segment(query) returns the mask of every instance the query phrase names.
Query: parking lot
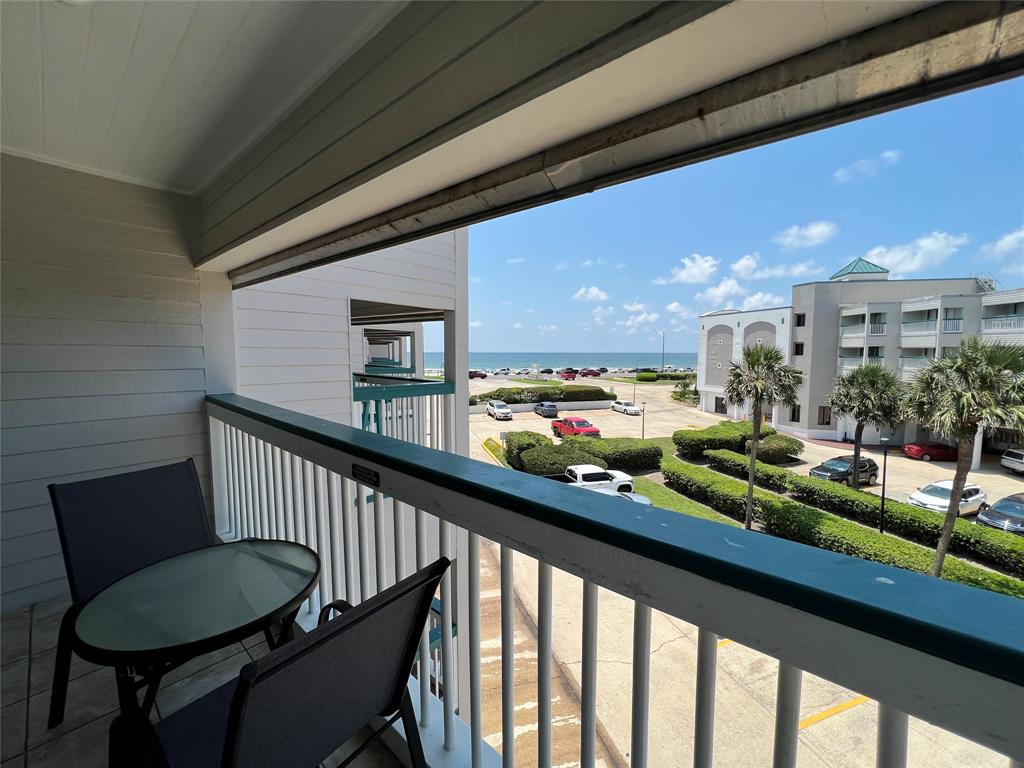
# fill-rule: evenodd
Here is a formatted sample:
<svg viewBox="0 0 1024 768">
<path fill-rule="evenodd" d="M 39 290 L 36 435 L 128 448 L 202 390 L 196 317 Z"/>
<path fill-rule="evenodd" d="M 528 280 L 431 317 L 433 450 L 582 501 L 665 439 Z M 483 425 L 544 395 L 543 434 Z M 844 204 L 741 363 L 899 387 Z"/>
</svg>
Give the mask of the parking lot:
<svg viewBox="0 0 1024 768">
<path fill-rule="evenodd" d="M 771 764 L 777 661 L 723 637 L 719 642 L 716 723 L 716 763 L 738 768 Z M 696 626 L 655 611 L 652 624 L 650 765 L 681 766 L 692 764 L 693 693 L 696 667 Z M 873 767 L 877 704 L 859 693 L 806 674 L 802 692 L 799 765 Z M 630 741 L 630 706 L 633 610 L 631 600 L 601 589 L 598 646 L 598 705 L 605 764 L 627 766 Z M 633 397 L 633 385 L 589 380 L 646 406 L 645 417 L 627 416 L 607 408 L 570 412 L 588 418 L 608 437 L 661 437 L 681 428 L 700 428 L 719 422 L 722 417 L 678 404 L 670 398 L 672 386 L 639 384 Z M 579 578 L 557 571 L 554 577 L 553 651 L 557 667 L 577 693 L 581 664 L 582 590 Z M 1005 766 L 1006 758 L 913 718 L 910 725 L 909 766 Z M 900 500 L 924 484 L 953 477 L 953 463 L 914 461 L 893 450 L 888 461 L 887 495 Z M 536 653 L 536 639 L 531 632 L 537 617 L 536 562 L 524 555 L 516 554 L 514 581 L 518 605 L 532 620 L 517 626 L 516 652 Z M 529 412 L 515 414 L 512 421 L 496 422 L 484 414 L 470 415 L 471 451 L 473 457 L 492 462 L 481 441 L 509 430 L 534 430 L 550 436 L 550 420 Z M 998 457 L 985 457 L 983 468 L 969 476 L 994 499 L 1024 490 L 1024 479 L 998 466 Z M 799 465 L 791 468 L 804 473 L 823 460 L 851 452 L 851 447 L 808 443 Z M 517 383 L 491 377 L 470 383 L 472 395 Z M 530 708 L 531 688 L 518 688 L 526 698 L 515 703 Z M 881 464 L 881 453 L 873 448 L 864 451 Z M 484 669 L 484 684 L 501 670 Z M 521 756 L 532 765 L 528 746 Z"/>
</svg>

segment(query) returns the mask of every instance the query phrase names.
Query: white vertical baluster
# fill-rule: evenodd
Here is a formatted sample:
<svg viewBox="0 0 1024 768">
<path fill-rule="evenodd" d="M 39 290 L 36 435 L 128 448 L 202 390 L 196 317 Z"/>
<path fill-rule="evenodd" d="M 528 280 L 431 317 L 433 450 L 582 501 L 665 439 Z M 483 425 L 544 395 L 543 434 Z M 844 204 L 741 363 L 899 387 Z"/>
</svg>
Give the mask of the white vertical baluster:
<svg viewBox="0 0 1024 768">
<path fill-rule="evenodd" d="M 645 768 L 647 764 L 650 668 L 651 608 L 637 601 L 634 606 L 633 659 L 631 741 L 630 764 L 632 768 Z"/>
<path fill-rule="evenodd" d="M 263 538 L 263 529 L 259 493 L 259 463 L 256 439 L 252 435 L 247 435 L 246 445 L 248 450 L 247 463 L 249 467 L 250 501 L 250 505 L 253 521 L 253 536 L 257 538 Z"/>
<path fill-rule="evenodd" d="M 596 768 L 596 718 L 597 664 L 598 600 L 598 587 L 589 581 L 583 581 L 582 646 L 581 699 L 581 768 Z"/>
<path fill-rule="evenodd" d="M 387 586 L 386 528 L 384 518 L 384 503 L 383 494 L 374 489 L 372 500 L 372 515 L 374 531 L 376 578 L 376 592 L 378 593 L 384 590 Z"/>
<path fill-rule="evenodd" d="M 399 581 L 406 576 L 406 547 L 405 528 L 406 508 L 405 504 L 393 498 L 393 512 L 395 563 L 395 582 Z"/>
<path fill-rule="evenodd" d="M 333 472 L 327 471 L 328 510 L 328 521 L 330 533 L 330 554 L 333 590 L 333 594 L 335 598 L 343 594 L 342 584 L 343 576 L 343 558 L 341 529 L 343 524 L 341 515 L 340 490 L 340 476 Z"/>
<path fill-rule="evenodd" d="M 327 471 L 322 467 L 314 465 L 314 493 L 316 516 L 317 544 L 317 552 L 320 557 L 321 567 L 319 584 L 320 590 L 320 603 L 321 607 L 334 599 L 329 524 L 327 517 Z"/>
<path fill-rule="evenodd" d="M 452 623 L 452 568 L 448 568 L 441 582 L 441 668 L 444 692 L 443 701 L 444 748 L 448 751 L 454 750 L 454 704 L 456 693 L 454 674 Z M 440 555 L 452 559 L 451 545 L 452 533 L 450 523 L 440 520 L 439 525 Z"/>
<path fill-rule="evenodd" d="M 880 701 L 878 707 L 876 768 L 906 768 L 908 751 L 909 719 L 908 715 Z"/>
<path fill-rule="evenodd" d="M 295 518 L 295 508 L 293 502 L 294 497 L 292 471 L 292 454 L 281 451 L 281 473 L 282 501 L 281 508 L 283 512 L 285 524 L 285 538 L 290 541 L 297 541 L 297 528 Z"/>
<path fill-rule="evenodd" d="M 238 538 L 238 525 L 236 519 L 236 508 L 233 490 L 233 473 L 234 469 L 232 458 L 232 427 L 222 422 L 216 421 L 220 434 L 219 442 L 222 448 L 223 464 L 222 470 L 223 474 L 224 501 L 226 513 L 226 523 L 227 527 L 226 534 L 230 539 Z M 214 422 L 211 418 L 210 422 L 212 427 Z"/>
<path fill-rule="evenodd" d="M 469 657 L 470 722 L 471 730 L 471 768 L 479 768 L 482 761 L 482 701 L 480 647 L 480 536 L 470 531 L 468 537 L 468 566 Z"/>
<path fill-rule="evenodd" d="M 356 526 L 354 518 L 353 482 L 346 478 L 342 478 L 342 521 L 344 544 L 346 598 L 353 606 L 359 602 L 357 560 Z"/>
<path fill-rule="evenodd" d="M 304 504 L 302 492 L 302 461 L 298 456 L 292 455 L 289 460 L 291 477 L 292 503 L 296 540 L 300 543 L 307 544 L 307 537 L 305 523 Z"/>
<path fill-rule="evenodd" d="M 254 465 L 250 450 L 249 438 L 247 434 L 240 432 L 239 437 L 240 455 L 242 459 L 242 473 L 241 481 L 246 521 L 246 537 L 256 537 L 256 527 L 253 503 L 253 495 L 252 480 L 254 473 Z"/>
<path fill-rule="evenodd" d="M 502 720 L 502 761 L 504 766 L 515 766 L 515 732 L 514 661 L 515 655 L 514 618 L 513 554 L 511 549 L 503 545 L 500 549 L 500 595 L 501 617 L 501 664 Z"/>
<path fill-rule="evenodd" d="M 800 705 L 802 677 L 802 671 L 780 660 L 779 666 L 776 711 L 773 768 L 795 768 L 797 755 Z"/>
<path fill-rule="evenodd" d="M 276 525 L 276 538 L 282 539 L 286 538 L 286 521 L 284 505 L 284 489 L 283 480 L 284 476 L 282 464 L 282 453 L 279 447 L 272 446 L 272 474 L 274 490 L 274 506 Z"/>
<path fill-rule="evenodd" d="M 537 663 L 538 685 L 538 768 L 550 768 L 552 756 L 551 693 L 552 641 L 552 566 L 538 559 L 538 658 Z"/>
<path fill-rule="evenodd" d="M 273 456 L 273 446 L 268 442 L 262 441 L 263 473 L 266 485 L 265 498 L 267 513 L 268 527 L 266 535 L 270 538 L 278 538 L 275 502 L 275 478 Z"/>
<path fill-rule="evenodd" d="M 302 467 L 303 505 L 307 540 L 306 545 L 315 551 L 319 551 L 320 544 L 317 539 L 315 487 L 315 467 L 310 461 L 302 460 Z M 315 612 L 322 603 L 315 603 L 312 598 L 308 602 L 310 612 Z M 322 594 L 318 594 L 317 599 L 322 601 Z"/>
<path fill-rule="evenodd" d="M 259 537 L 268 538 L 272 537 L 268 515 L 267 486 L 267 474 L 265 444 L 260 440 L 254 438 L 256 461 L 259 519 Z"/>
<path fill-rule="evenodd" d="M 358 556 L 360 583 L 360 599 L 365 601 L 372 593 L 370 586 L 369 535 L 369 523 L 366 499 L 366 489 L 363 485 L 356 483 L 355 485 L 358 531 Z"/>
<path fill-rule="evenodd" d="M 716 634 L 700 627 L 698 633 L 698 643 L 694 748 L 694 768 L 710 768 L 713 764 L 714 730 L 718 638 Z"/>
<path fill-rule="evenodd" d="M 245 506 L 244 477 L 245 467 L 241 452 L 241 432 L 237 429 L 232 427 L 231 434 L 232 449 L 235 467 L 234 468 L 235 493 L 237 501 L 239 520 L 239 538 L 247 537 L 247 519 Z"/>
<path fill-rule="evenodd" d="M 420 724 L 425 727 L 429 724 L 430 670 L 430 659 L 429 638 L 430 622 L 428 621 L 420 639 L 419 657 L 420 661 L 419 678 L 420 704 Z M 427 564 L 426 535 L 426 513 L 420 509 L 415 510 L 415 530 L 416 564 L 417 570 L 424 568 Z"/>
</svg>

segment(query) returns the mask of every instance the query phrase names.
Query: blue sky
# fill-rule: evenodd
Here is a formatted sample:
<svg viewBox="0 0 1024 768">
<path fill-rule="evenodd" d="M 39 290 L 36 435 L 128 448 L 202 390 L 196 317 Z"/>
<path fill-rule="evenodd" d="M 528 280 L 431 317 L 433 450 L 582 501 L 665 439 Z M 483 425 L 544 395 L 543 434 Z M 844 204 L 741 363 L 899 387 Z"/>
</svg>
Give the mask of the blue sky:
<svg viewBox="0 0 1024 768">
<path fill-rule="evenodd" d="M 475 351 L 609 351 L 660 350 L 664 328 L 669 352 L 696 351 L 695 315 L 726 306 L 749 308 L 789 303 L 791 284 L 826 278 L 853 258 L 864 257 L 888 267 L 894 277 L 936 277 L 988 273 L 1004 288 L 1024 285 L 1024 78 L 1010 81 L 681 169 L 473 226 L 470 231 L 470 350 Z M 429 352 L 442 350 L 440 328 L 429 328 L 425 346 Z"/>
</svg>

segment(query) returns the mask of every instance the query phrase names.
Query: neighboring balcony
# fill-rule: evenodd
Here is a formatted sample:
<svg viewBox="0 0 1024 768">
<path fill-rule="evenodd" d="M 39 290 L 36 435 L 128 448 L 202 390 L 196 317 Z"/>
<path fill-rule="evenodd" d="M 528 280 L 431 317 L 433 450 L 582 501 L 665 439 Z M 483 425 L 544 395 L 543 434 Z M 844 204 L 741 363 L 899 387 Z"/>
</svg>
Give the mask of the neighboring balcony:
<svg viewBox="0 0 1024 768">
<path fill-rule="evenodd" d="M 948 318 L 942 320 L 942 333 L 961 333 L 963 326 L 963 318 Z"/>
<path fill-rule="evenodd" d="M 840 335 L 844 337 L 859 336 L 863 336 L 865 329 L 865 325 L 861 323 L 856 324 L 841 326 L 840 331 Z"/>
<path fill-rule="evenodd" d="M 923 334 L 936 333 L 937 321 L 933 319 L 930 320 L 925 320 L 905 322 L 901 322 L 901 334 L 906 335 Z"/>
<path fill-rule="evenodd" d="M 982 331 L 998 333 L 1001 332 L 1024 332 L 1024 314 L 1017 314 L 1015 315 L 1005 315 L 983 318 L 982 323 Z"/>
<path fill-rule="evenodd" d="M 388 375 L 356 372 L 353 376 L 353 399 L 356 411 L 355 420 L 363 429 L 421 445 L 443 450 L 450 449 L 453 440 L 455 407 L 453 400 L 454 382 L 413 378 L 409 375 Z"/>
<path fill-rule="evenodd" d="M 871 323 L 868 330 L 869 335 L 885 335 L 887 330 L 887 323 Z"/>
<path fill-rule="evenodd" d="M 927 367 L 933 358 L 928 356 L 901 356 L 899 359 L 900 368 L 910 368 L 917 369 Z"/>
</svg>

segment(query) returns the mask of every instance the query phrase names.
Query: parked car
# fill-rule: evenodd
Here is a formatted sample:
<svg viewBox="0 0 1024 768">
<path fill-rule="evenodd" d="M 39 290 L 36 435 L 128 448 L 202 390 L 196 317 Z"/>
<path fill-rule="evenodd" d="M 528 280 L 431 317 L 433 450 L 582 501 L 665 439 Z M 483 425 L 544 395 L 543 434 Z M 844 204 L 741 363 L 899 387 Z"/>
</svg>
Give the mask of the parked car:
<svg viewBox="0 0 1024 768">
<path fill-rule="evenodd" d="M 1006 450 L 1002 455 L 1000 461 L 1001 466 L 1012 470 L 1019 473 L 1024 473 L 1024 449 L 1016 448 Z"/>
<path fill-rule="evenodd" d="M 953 484 L 953 480 L 942 480 L 922 487 L 908 497 L 908 503 L 922 508 L 944 513 L 947 509 Z M 988 508 L 986 495 L 977 484 L 967 483 L 961 495 L 959 515 L 964 516 L 975 514 L 984 508 Z"/>
<path fill-rule="evenodd" d="M 497 420 L 512 420 L 512 412 L 508 405 L 504 402 L 499 400 L 489 400 L 486 407 L 486 413 Z"/>
<path fill-rule="evenodd" d="M 534 404 L 533 412 L 543 417 L 552 418 L 557 418 L 558 414 L 558 409 L 555 403 L 549 401 L 545 401 Z"/>
<path fill-rule="evenodd" d="M 852 485 L 853 455 L 835 457 L 828 460 L 810 470 L 810 476 L 848 484 Z M 872 485 L 876 482 L 879 470 L 876 462 L 870 458 L 862 457 L 860 461 L 860 483 Z"/>
<path fill-rule="evenodd" d="M 546 475 L 548 479 L 591 490 L 609 489 L 615 492 L 633 492 L 633 478 L 629 475 L 620 471 L 606 470 L 596 465 L 583 464 L 569 466 L 563 475 Z"/>
<path fill-rule="evenodd" d="M 600 373 L 604 374 L 609 372 L 609 369 L 605 367 L 601 367 L 597 369 Z"/>
<path fill-rule="evenodd" d="M 539 371 L 540 374 L 547 374 L 549 375 L 554 373 L 553 369 L 549 368 L 544 368 Z"/>
<path fill-rule="evenodd" d="M 601 372 L 595 369 L 588 368 L 580 371 L 580 377 L 597 377 L 601 375 Z"/>
<path fill-rule="evenodd" d="M 646 506 L 654 506 L 650 498 L 636 492 L 618 491 L 608 488 L 593 488 L 595 492 L 610 496 L 616 496 Z"/>
<path fill-rule="evenodd" d="M 579 435 L 595 437 L 600 437 L 600 433 L 599 429 L 591 424 L 586 418 L 580 417 L 566 417 L 551 421 L 552 431 L 555 436 L 560 437 Z"/>
<path fill-rule="evenodd" d="M 512 374 L 512 370 L 508 368 L 500 368 L 493 372 L 496 375 L 500 375 L 507 376 Z"/>
<path fill-rule="evenodd" d="M 570 371 L 563 371 L 558 375 L 559 379 L 566 380 L 575 380 L 577 376 L 576 372 Z"/>
<path fill-rule="evenodd" d="M 939 443 L 929 442 L 922 443 L 910 443 L 902 445 L 902 452 L 909 457 L 926 461 L 936 460 L 947 461 L 957 461 L 958 451 L 957 446 L 951 446 Z"/>
<path fill-rule="evenodd" d="M 1024 536 L 1024 493 L 1018 493 L 1004 498 L 987 508 L 979 511 L 976 522 Z"/>
<path fill-rule="evenodd" d="M 616 400 L 612 402 L 612 409 L 627 415 L 641 415 L 641 410 L 631 401 Z"/>
<path fill-rule="evenodd" d="M 469 370 L 469 379 L 486 379 L 487 375 L 485 372 L 477 370 Z"/>
</svg>

